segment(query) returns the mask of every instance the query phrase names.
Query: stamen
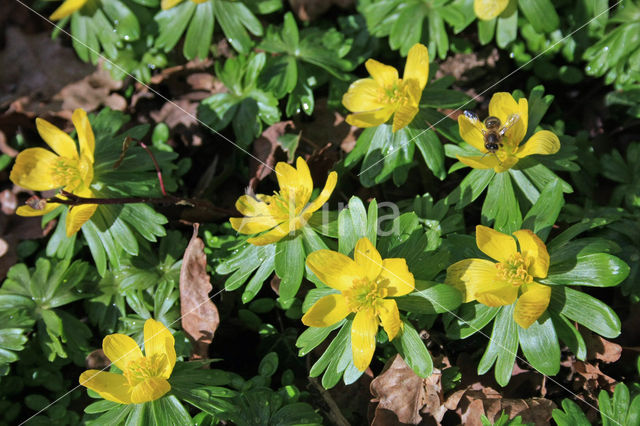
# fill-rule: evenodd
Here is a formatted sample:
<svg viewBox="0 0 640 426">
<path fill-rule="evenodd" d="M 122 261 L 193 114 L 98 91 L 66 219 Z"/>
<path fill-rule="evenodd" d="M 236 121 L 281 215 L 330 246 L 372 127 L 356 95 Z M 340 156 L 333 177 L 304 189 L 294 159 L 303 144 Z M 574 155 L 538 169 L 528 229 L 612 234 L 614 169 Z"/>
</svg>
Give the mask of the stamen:
<svg viewBox="0 0 640 426">
<path fill-rule="evenodd" d="M 149 378 L 160 376 L 162 371 L 165 369 L 167 360 L 165 354 L 155 354 L 149 357 L 143 357 L 129 362 L 123 374 L 127 380 L 130 386 L 134 386 L 143 381 Z"/>
<path fill-rule="evenodd" d="M 516 253 L 506 262 L 497 263 L 496 267 L 498 270 L 498 278 L 499 280 L 508 282 L 514 286 L 518 287 L 524 284 L 532 283 L 533 278 L 528 272 L 532 261 L 529 257 L 525 257 L 520 253 Z"/>
</svg>

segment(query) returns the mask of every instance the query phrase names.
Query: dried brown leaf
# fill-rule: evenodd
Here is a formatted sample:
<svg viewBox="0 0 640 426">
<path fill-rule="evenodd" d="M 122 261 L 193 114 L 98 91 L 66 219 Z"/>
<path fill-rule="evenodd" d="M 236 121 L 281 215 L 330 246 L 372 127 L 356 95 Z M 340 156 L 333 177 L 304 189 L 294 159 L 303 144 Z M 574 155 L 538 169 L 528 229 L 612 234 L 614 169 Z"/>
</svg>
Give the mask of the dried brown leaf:
<svg viewBox="0 0 640 426">
<path fill-rule="evenodd" d="M 386 426 L 404 424 L 418 424 L 423 420 L 420 411 L 426 402 L 425 380 L 415 374 L 400 355 L 396 355 L 391 364 L 387 363 L 384 371 L 371 382 L 370 391 L 378 402 L 372 424 L 374 426 Z M 439 390 L 439 378 L 436 385 Z"/>
<path fill-rule="evenodd" d="M 184 253 L 180 274 L 180 291 L 182 327 L 186 333 L 193 342 L 192 357 L 197 359 L 208 357 L 208 348 L 212 341 L 215 332 L 220 322 L 218 309 L 208 296 L 212 288 L 209 275 L 206 270 L 207 264 L 203 241 L 198 236 L 199 224 L 194 224 L 194 229 L 192 237 Z"/>
<path fill-rule="evenodd" d="M 6 44 L 4 49 L 0 54 L 0 63 L 2 67 L 0 74 L 0 106 L 4 106 L 22 97 L 23 108 L 28 111 L 37 113 L 44 112 L 50 109 L 50 105 L 42 104 L 42 99 L 49 99 L 68 84 L 83 78 L 94 70 L 93 65 L 81 62 L 71 47 L 64 45 L 60 39 L 52 40 L 48 32 L 33 34 L 25 34 L 19 27 L 9 26 L 6 30 Z"/>
<path fill-rule="evenodd" d="M 350 7 L 356 2 L 353 0 L 289 0 L 290 5 L 300 20 L 305 21 L 310 21 L 315 19 L 329 10 L 334 5 L 344 8 Z"/>
<path fill-rule="evenodd" d="M 251 178 L 249 183 L 249 187 L 252 192 L 255 192 L 257 185 L 271 173 L 275 167 L 277 161 L 276 156 L 277 150 L 280 145 L 278 138 L 288 132 L 292 132 L 294 127 L 292 121 L 282 121 L 274 124 L 265 129 L 260 137 L 253 142 L 253 156 L 256 158 L 251 158 L 249 166 Z"/>
<path fill-rule="evenodd" d="M 608 363 L 612 363 L 618 361 L 622 354 L 622 347 L 615 343 L 609 341 L 598 335 L 587 330 L 581 330 L 583 336 L 587 347 L 587 360 L 592 360 L 596 359 Z"/>
</svg>

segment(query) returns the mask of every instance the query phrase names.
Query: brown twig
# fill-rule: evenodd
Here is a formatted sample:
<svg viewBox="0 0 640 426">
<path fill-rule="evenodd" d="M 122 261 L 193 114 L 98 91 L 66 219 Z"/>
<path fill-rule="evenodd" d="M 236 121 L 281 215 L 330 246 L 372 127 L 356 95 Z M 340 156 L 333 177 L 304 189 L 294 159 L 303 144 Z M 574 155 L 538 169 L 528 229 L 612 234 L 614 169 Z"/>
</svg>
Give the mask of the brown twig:
<svg viewBox="0 0 640 426">
<path fill-rule="evenodd" d="M 345 418 L 337 404 L 328 391 L 322 387 L 322 386 L 315 377 L 308 377 L 310 382 L 318 391 L 321 395 L 325 402 L 328 406 L 330 410 L 328 414 L 330 418 L 333 423 L 339 426 L 350 426 L 350 424 L 346 418 Z"/>
<path fill-rule="evenodd" d="M 165 197 L 167 196 L 167 192 L 166 192 L 160 167 L 154 155 L 144 142 L 140 141 L 138 141 L 138 142 L 143 149 L 148 153 L 153 163 L 157 173 L 158 179 L 162 193 Z"/>
<path fill-rule="evenodd" d="M 66 198 L 53 197 L 46 200 L 46 202 L 57 203 L 70 206 L 74 206 L 90 204 L 103 204 L 107 205 L 144 203 L 171 206 L 184 206 L 194 208 L 200 208 L 215 211 L 221 214 L 231 216 L 237 214 L 233 211 L 215 206 L 209 202 L 205 200 L 178 197 L 170 195 L 162 197 L 127 197 L 105 198 L 97 198 L 81 197 L 63 190 L 59 193 Z"/>
</svg>

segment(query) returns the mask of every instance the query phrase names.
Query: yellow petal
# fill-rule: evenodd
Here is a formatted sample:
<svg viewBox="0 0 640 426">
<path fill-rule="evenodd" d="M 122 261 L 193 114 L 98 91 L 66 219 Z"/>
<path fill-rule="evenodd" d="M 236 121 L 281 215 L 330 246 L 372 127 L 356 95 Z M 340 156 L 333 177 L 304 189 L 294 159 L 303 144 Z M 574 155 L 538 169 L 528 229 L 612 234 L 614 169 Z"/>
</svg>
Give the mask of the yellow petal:
<svg viewBox="0 0 640 426">
<path fill-rule="evenodd" d="M 87 114 L 83 109 L 77 109 L 73 112 L 72 121 L 77 131 L 80 150 L 80 154 L 88 158 L 91 163 L 94 161 L 95 139 Z"/>
<path fill-rule="evenodd" d="M 280 193 L 287 199 L 290 195 L 290 201 L 294 204 L 289 206 L 290 212 L 307 204 L 313 190 L 313 184 L 310 172 L 306 161 L 299 156 L 296 163 L 297 169 L 284 162 L 277 163 L 275 170 L 278 182 L 281 190 Z"/>
<path fill-rule="evenodd" d="M 171 386 L 165 378 L 157 377 L 151 377 L 133 387 L 131 391 L 131 403 L 137 404 L 157 400 L 171 390 Z"/>
<path fill-rule="evenodd" d="M 318 250 L 308 255 L 306 261 L 306 265 L 318 278 L 323 283 L 332 288 L 343 291 L 352 287 L 355 280 L 362 280 L 365 276 L 365 272 L 362 267 L 349 257 L 341 253 L 329 250 Z"/>
<path fill-rule="evenodd" d="M 499 165 L 499 161 L 495 155 L 491 154 L 487 154 L 483 156 L 463 157 L 465 156 L 456 156 L 459 161 L 468 166 L 477 169 L 489 169 L 494 168 Z"/>
<path fill-rule="evenodd" d="M 361 238 L 356 244 L 354 251 L 354 260 L 362 269 L 364 271 L 367 278 L 372 281 L 376 279 L 382 270 L 383 261 L 379 253 L 368 238 Z"/>
<path fill-rule="evenodd" d="M 500 159 L 494 168 L 495 173 L 501 173 L 506 171 L 513 167 L 519 160 L 517 156 L 511 155 L 502 155 Z"/>
<path fill-rule="evenodd" d="M 393 120 L 392 132 L 395 132 L 405 127 L 411 123 L 419 111 L 419 109 L 417 106 L 407 105 L 401 105 L 396 111 Z"/>
<path fill-rule="evenodd" d="M 546 246 L 542 240 L 530 230 L 520 230 L 513 233 L 519 241 L 520 251 L 525 257 L 531 258 L 533 262 L 528 271 L 535 277 L 544 278 L 547 276 L 550 260 L 550 258 Z"/>
<path fill-rule="evenodd" d="M 21 206 L 16 210 L 16 214 L 20 216 L 29 217 L 41 216 L 46 214 L 54 210 L 62 204 L 56 203 L 47 203 L 44 208 L 45 209 L 39 210 L 35 209 L 30 206 L 26 205 Z"/>
<path fill-rule="evenodd" d="M 396 302 L 394 300 L 386 299 L 381 301 L 377 311 L 382 325 L 390 340 L 393 340 L 397 335 L 401 328 L 401 324 L 399 313 Z"/>
<path fill-rule="evenodd" d="M 536 321 L 547 309 L 551 295 L 551 287 L 534 282 L 523 286 L 523 294 L 519 297 L 514 310 L 514 319 L 517 324 L 526 329 Z"/>
<path fill-rule="evenodd" d="M 83 225 L 92 217 L 96 210 L 98 206 L 97 204 L 84 204 L 80 205 L 71 207 L 68 213 L 66 220 L 66 233 L 68 237 L 70 237 L 80 230 Z"/>
<path fill-rule="evenodd" d="M 484 145 L 484 137 L 482 131 L 483 127 L 479 120 L 472 120 L 463 114 L 458 116 L 459 132 L 462 139 L 469 144 L 478 150 L 483 153 L 487 152 Z"/>
<path fill-rule="evenodd" d="M 523 158 L 530 155 L 538 154 L 545 155 L 553 154 L 559 151 L 560 147 L 560 142 L 558 137 L 553 133 L 546 130 L 542 130 L 532 135 L 525 144 L 520 147 L 516 153 L 516 157 Z"/>
<path fill-rule="evenodd" d="M 259 216 L 255 217 L 230 218 L 230 222 L 233 229 L 242 234 L 256 234 L 276 227 L 279 223 L 276 219 L 270 216 Z"/>
<path fill-rule="evenodd" d="M 506 262 L 513 254 L 517 253 L 517 247 L 514 238 L 510 236 L 485 226 L 481 225 L 476 225 L 476 242 L 479 249 L 488 256 L 499 262 Z"/>
<path fill-rule="evenodd" d="M 302 323 L 311 327 L 328 327 L 344 319 L 350 312 L 346 300 L 342 294 L 331 294 L 323 297 L 314 303 L 310 309 L 306 312 L 302 318 Z"/>
<path fill-rule="evenodd" d="M 56 9 L 49 19 L 53 20 L 53 21 L 62 19 L 72 14 L 76 11 L 83 7 L 87 0 L 66 0 L 63 4 Z"/>
<path fill-rule="evenodd" d="M 354 319 L 351 330 L 351 340 L 353 360 L 356 367 L 359 371 L 363 371 L 367 369 L 372 359 L 375 349 L 375 338 L 378 327 L 378 322 L 373 310 L 368 309 L 357 312 Z"/>
<path fill-rule="evenodd" d="M 313 213 L 319 209 L 327 202 L 336 186 L 338 176 L 335 170 L 328 175 L 327 180 L 323 189 L 313 202 L 307 205 L 303 212 L 307 213 Z"/>
<path fill-rule="evenodd" d="M 366 60 L 365 66 L 367 70 L 372 77 L 378 84 L 380 86 L 385 89 L 390 89 L 397 83 L 399 79 L 398 75 L 398 71 L 393 67 L 383 64 L 373 59 Z"/>
<path fill-rule="evenodd" d="M 409 270 L 405 259 L 399 258 L 390 258 L 382 260 L 382 270 L 380 273 L 378 280 L 381 281 L 388 290 L 387 297 L 396 297 L 408 294 L 415 289 L 415 280 L 413 275 Z"/>
<path fill-rule="evenodd" d="M 510 0 L 474 0 L 474 11 L 477 17 L 482 20 L 490 20 L 495 18 L 502 13 L 507 6 Z"/>
<path fill-rule="evenodd" d="M 502 143 L 508 142 L 512 146 L 516 147 L 523 139 L 527 131 L 528 119 L 528 103 L 526 98 L 520 98 L 517 103 L 509 92 L 498 92 L 493 95 L 490 101 L 489 108 L 489 114 L 499 118 L 503 125 L 511 114 L 518 114 L 519 118 L 506 132 Z"/>
<path fill-rule="evenodd" d="M 385 103 L 380 101 L 386 98 L 386 94 L 380 85 L 371 78 L 357 80 L 351 84 L 347 92 L 343 95 L 342 102 L 346 109 L 353 112 L 360 112 L 376 110 L 385 106 Z"/>
<path fill-rule="evenodd" d="M 178 4 L 182 2 L 184 0 L 162 0 L 161 2 L 161 6 L 162 10 L 166 10 L 174 7 Z"/>
<path fill-rule="evenodd" d="M 144 339 L 145 355 L 149 357 L 155 354 L 165 355 L 168 362 L 167 367 L 164 372 L 163 377 L 168 379 L 170 376 L 176 361 L 175 341 L 170 331 L 160 322 L 150 318 L 144 323 Z"/>
<path fill-rule="evenodd" d="M 292 227 L 290 221 L 286 221 L 267 232 L 258 236 L 247 239 L 248 243 L 258 246 L 262 246 L 274 243 L 281 240 L 295 230 L 296 228 Z"/>
<path fill-rule="evenodd" d="M 492 283 L 490 287 L 486 287 L 476 292 L 476 300 L 481 303 L 487 306 L 494 307 L 509 305 L 515 302 L 518 294 L 518 287 L 506 282 L 501 282 L 497 281 Z"/>
<path fill-rule="evenodd" d="M 143 357 L 142 352 L 135 341 L 129 336 L 121 334 L 114 334 L 106 336 L 103 340 L 103 350 L 108 359 L 120 369 L 124 372 L 130 361 L 135 361 Z"/>
<path fill-rule="evenodd" d="M 130 389 L 127 379 L 122 374 L 118 374 L 96 370 L 87 370 L 82 373 L 79 378 L 79 384 L 98 393 L 103 398 L 110 401 L 122 404 L 131 404 Z"/>
<path fill-rule="evenodd" d="M 445 283 L 453 286 L 463 294 L 463 299 L 464 303 L 470 302 L 476 299 L 476 294 L 480 291 L 490 288 L 496 280 L 497 271 L 496 264 L 490 261 L 482 259 L 466 259 L 455 263 L 447 268 Z"/>
<path fill-rule="evenodd" d="M 236 209 L 244 216 L 260 216 L 269 215 L 269 211 L 267 203 L 248 195 L 244 195 L 239 197 L 235 204 Z"/>
<path fill-rule="evenodd" d="M 362 128 L 378 126 L 378 125 L 383 124 L 390 118 L 394 111 L 394 107 L 392 105 L 388 105 L 375 110 L 364 112 L 358 112 L 347 115 L 345 121 L 350 125 Z"/>
<path fill-rule="evenodd" d="M 427 47 L 419 43 L 412 46 L 408 53 L 404 71 L 403 80 L 405 81 L 413 79 L 416 80 L 421 91 L 423 90 L 427 83 L 429 71 L 429 56 Z"/>
<path fill-rule="evenodd" d="M 79 159 L 75 143 L 70 136 L 55 126 L 44 119 L 36 118 L 36 124 L 38 132 L 42 138 L 59 156 L 74 159 Z"/>
<path fill-rule="evenodd" d="M 10 180 L 21 187 L 37 191 L 43 191 L 55 189 L 63 186 L 65 184 L 54 177 L 55 166 L 58 161 L 59 157 L 55 154 L 48 150 L 43 148 L 29 148 L 19 153 L 16 158 L 15 163 L 10 174 Z"/>
</svg>

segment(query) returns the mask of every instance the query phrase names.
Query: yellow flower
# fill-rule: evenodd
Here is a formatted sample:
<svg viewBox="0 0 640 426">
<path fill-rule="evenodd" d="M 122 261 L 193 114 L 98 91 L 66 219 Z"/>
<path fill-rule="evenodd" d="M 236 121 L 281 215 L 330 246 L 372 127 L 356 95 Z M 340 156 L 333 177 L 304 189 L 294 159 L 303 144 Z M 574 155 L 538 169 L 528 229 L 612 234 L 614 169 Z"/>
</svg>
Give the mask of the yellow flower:
<svg viewBox="0 0 640 426">
<path fill-rule="evenodd" d="M 509 0 L 474 0 L 474 11 L 477 17 L 482 20 L 490 20 L 495 18 L 503 12 L 506 8 L 509 3 Z"/>
<path fill-rule="evenodd" d="M 480 259 L 466 259 L 451 265 L 447 270 L 446 283 L 454 286 L 464 294 L 464 302 L 477 301 L 487 306 L 494 307 L 509 305 L 516 302 L 513 320 L 523 328 L 529 328 L 545 311 L 550 301 L 551 287 L 534 282 L 534 278 L 546 278 L 550 260 L 545 244 L 531 230 L 520 230 L 513 233 L 519 243 L 519 251 L 513 237 L 479 224 L 476 228 L 476 241 L 479 249 L 497 262 Z"/>
<path fill-rule="evenodd" d="M 183 1 L 184 0 L 162 0 L 161 2 L 161 6 L 162 10 L 166 10 L 174 7 Z M 203 3 L 209 0 L 190 0 L 193 2 L 197 4 Z"/>
<path fill-rule="evenodd" d="M 508 122 L 509 117 L 513 114 L 518 114 L 518 119 L 506 131 L 501 140 L 502 146 L 494 153 L 490 153 L 485 147 L 484 134 L 487 130 L 483 123 L 478 120 L 474 120 L 463 114 L 458 117 L 460 136 L 484 155 L 468 157 L 457 156 L 458 160 L 470 167 L 480 169 L 488 169 L 492 168 L 498 173 L 503 172 L 511 168 L 521 159 L 530 155 L 539 154 L 546 155 L 556 153 L 560 148 L 559 138 L 552 132 L 545 130 L 537 132 L 527 140 L 525 144 L 519 145 L 526 135 L 528 123 L 528 101 L 522 97 L 517 104 L 511 94 L 504 92 L 499 92 L 492 96 L 489 106 L 489 116 L 497 117 L 503 125 Z"/>
<path fill-rule="evenodd" d="M 59 20 L 71 15 L 72 14 L 83 7 L 87 2 L 89 0 L 65 0 L 62 5 L 57 8 L 49 18 L 49 19 L 54 20 Z"/>
<path fill-rule="evenodd" d="M 419 102 L 429 74 L 429 58 L 427 48 L 421 44 L 415 44 L 409 51 L 404 72 L 404 78 L 400 79 L 396 69 L 372 59 L 367 60 L 365 65 L 372 78 L 360 79 L 352 83 L 342 100 L 343 105 L 351 112 L 346 118 L 347 123 L 359 127 L 373 127 L 384 123 L 395 113 L 392 130 L 394 132 L 410 124 L 419 110 Z"/>
<path fill-rule="evenodd" d="M 241 196 L 236 203 L 236 209 L 246 217 L 229 219 L 234 230 L 243 234 L 255 234 L 268 231 L 261 235 L 247 239 L 249 243 L 260 246 L 276 242 L 304 226 L 313 213 L 322 207 L 329 198 L 337 183 L 337 172 L 331 172 L 328 177 L 324 188 L 315 200 L 309 203 L 313 188 L 313 184 L 309 168 L 305 160 L 298 156 L 295 168 L 284 162 L 279 162 L 276 166 L 275 170 L 280 188 L 280 191 L 271 196 L 258 194 L 257 199 L 247 195 Z"/>
<path fill-rule="evenodd" d="M 414 277 L 408 269 L 405 259 L 398 258 L 382 259 L 378 251 L 367 238 L 362 238 L 357 243 L 354 250 L 354 259 L 337 252 L 329 250 L 318 250 L 307 256 L 306 265 L 322 282 L 330 287 L 340 291 L 340 294 L 330 294 L 319 299 L 302 317 L 302 321 L 305 325 L 313 327 L 328 327 L 340 321 L 354 311 L 355 315 L 351 330 L 351 341 L 354 364 L 360 371 L 364 371 L 371 361 L 375 348 L 375 337 L 380 323 L 392 341 L 402 328 L 396 301 L 387 298 L 406 295 L 415 289 Z"/>
<path fill-rule="evenodd" d="M 112 334 L 103 339 L 103 350 L 105 354 L 123 373 L 119 374 L 97 370 L 88 370 L 82 373 L 79 379 L 80 384 L 96 392 L 104 399 L 122 404 L 137 404 L 157 400 L 170 391 L 171 387 L 167 379 L 171 376 L 176 360 L 175 343 L 174 338 L 168 329 L 161 323 L 149 318 L 144 325 L 144 338 L 145 356 L 132 337 L 121 334 Z"/>
<path fill-rule="evenodd" d="M 94 135 L 85 111 L 81 109 L 76 109 L 71 117 L 77 132 L 80 149 L 80 154 L 72 138 L 52 124 L 37 117 L 36 124 L 39 134 L 54 152 L 41 148 L 30 148 L 23 151 L 18 154 L 10 175 L 10 180 L 15 184 L 34 191 L 47 191 L 61 188 L 68 192 L 81 197 L 92 198 L 93 194 L 90 188 L 93 177 L 93 170 L 95 143 Z M 86 204 L 72 207 L 67 215 L 66 224 L 67 237 L 75 234 L 85 222 L 89 220 L 97 208 L 97 204 Z M 40 216 L 48 213 L 58 207 L 60 203 L 47 203 L 43 209 L 35 209 L 30 206 L 20 206 L 15 213 L 22 216 Z"/>
</svg>

